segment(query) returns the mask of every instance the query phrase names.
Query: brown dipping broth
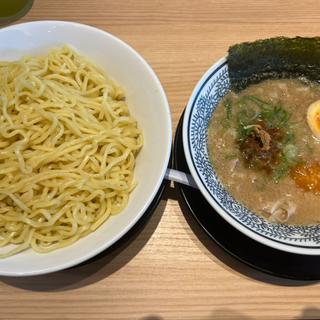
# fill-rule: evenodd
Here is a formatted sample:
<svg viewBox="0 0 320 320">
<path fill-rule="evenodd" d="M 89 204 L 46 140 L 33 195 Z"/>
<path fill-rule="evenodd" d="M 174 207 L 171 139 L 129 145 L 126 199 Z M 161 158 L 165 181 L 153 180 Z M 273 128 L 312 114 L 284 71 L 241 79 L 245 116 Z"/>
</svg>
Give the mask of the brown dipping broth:
<svg viewBox="0 0 320 320">
<path fill-rule="evenodd" d="M 236 121 L 232 121 L 229 127 L 225 126 L 226 111 L 225 104 L 227 99 L 232 102 L 246 96 L 253 96 L 273 105 L 281 105 L 290 115 L 290 123 L 295 137 L 294 144 L 298 151 L 298 158 L 310 161 L 320 161 L 320 143 L 314 138 L 308 125 L 306 116 L 309 105 L 313 102 L 320 99 L 320 85 L 296 79 L 282 79 L 280 80 L 269 80 L 250 86 L 238 94 L 231 92 L 227 94 L 217 107 L 209 124 L 208 137 L 208 150 L 211 161 L 216 172 L 222 183 L 234 198 L 254 212 L 273 222 L 301 225 L 320 224 L 320 212 L 319 207 L 320 195 L 300 189 L 288 174 L 277 181 L 269 174 L 262 170 L 248 166 L 244 159 L 237 142 L 237 128 Z"/>
</svg>

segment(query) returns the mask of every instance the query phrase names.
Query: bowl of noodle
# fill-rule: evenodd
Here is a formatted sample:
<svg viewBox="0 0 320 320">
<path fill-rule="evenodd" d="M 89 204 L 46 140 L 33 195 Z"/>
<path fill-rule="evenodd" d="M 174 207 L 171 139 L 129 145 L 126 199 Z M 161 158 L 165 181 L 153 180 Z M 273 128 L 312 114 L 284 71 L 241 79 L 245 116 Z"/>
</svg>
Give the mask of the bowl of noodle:
<svg viewBox="0 0 320 320">
<path fill-rule="evenodd" d="M 38 21 L 11 26 L 0 30 L 0 232 L 0 275 L 13 276 L 37 275 L 61 270 L 78 264 L 96 255 L 109 247 L 119 239 L 139 220 L 153 200 L 163 180 L 170 156 L 172 137 L 170 111 L 164 90 L 152 69 L 139 54 L 121 40 L 99 29 L 75 23 L 59 21 Z"/>
</svg>

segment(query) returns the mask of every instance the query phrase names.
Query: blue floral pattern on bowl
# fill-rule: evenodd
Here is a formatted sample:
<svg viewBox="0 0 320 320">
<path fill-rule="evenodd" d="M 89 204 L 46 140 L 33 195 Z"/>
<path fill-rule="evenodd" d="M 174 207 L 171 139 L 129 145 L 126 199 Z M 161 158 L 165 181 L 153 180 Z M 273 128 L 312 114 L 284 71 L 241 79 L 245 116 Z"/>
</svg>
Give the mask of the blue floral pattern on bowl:
<svg viewBox="0 0 320 320">
<path fill-rule="evenodd" d="M 231 217 L 243 226 L 249 229 L 259 235 L 282 244 L 305 248 L 320 248 L 320 225 L 304 226 L 291 226 L 283 224 L 277 224 L 271 223 L 253 213 L 233 198 L 222 185 L 219 180 L 209 159 L 207 148 L 207 127 L 213 113 L 219 102 L 230 89 L 230 83 L 228 73 L 227 60 L 222 60 L 220 64 L 202 81 L 202 85 L 196 93 L 191 107 L 188 126 L 188 142 L 192 161 L 198 177 L 207 191 L 215 200 L 218 205 Z"/>
</svg>

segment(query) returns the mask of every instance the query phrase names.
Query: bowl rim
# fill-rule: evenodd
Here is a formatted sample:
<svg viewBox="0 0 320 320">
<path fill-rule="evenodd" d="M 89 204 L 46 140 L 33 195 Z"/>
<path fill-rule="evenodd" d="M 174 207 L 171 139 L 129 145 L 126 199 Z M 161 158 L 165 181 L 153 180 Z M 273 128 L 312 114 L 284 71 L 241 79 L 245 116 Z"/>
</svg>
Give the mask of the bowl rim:
<svg viewBox="0 0 320 320">
<path fill-rule="evenodd" d="M 286 252 L 307 255 L 320 255 L 320 245 L 317 247 L 309 247 L 297 246 L 293 243 L 288 244 L 280 242 L 271 238 L 268 238 L 252 230 L 247 226 L 243 225 L 233 217 L 231 213 L 229 214 L 224 210 L 213 196 L 209 192 L 205 183 L 201 178 L 196 167 L 196 165 L 192 155 L 190 143 L 190 120 L 196 99 L 205 85 L 210 80 L 211 75 L 227 64 L 227 56 L 224 56 L 211 66 L 202 76 L 195 86 L 191 94 L 185 109 L 182 131 L 183 142 L 183 146 L 187 163 L 191 174 L 198 188 L 204 197 L 215 211 L 219 214 L 229 223 L 238 230 L 252 239 L 270 247 Z"/>
<path fill-rule="evenodd" d="M 168 167 L 171 155 L 172 143 L 172 121 L 169 102 L 164 89 L 156 73 L 145 59 L 132 47 L 127 43 L 116 36 L 108 32 L 93 26 L 76 22 L 59 20 L 40 20 L 38 21 L 24 22 L 8 26 L 0 29 L 0 34 L 15 29 L 22 29 L 35 26 L 38 27 L 48 27 L 56 25 L 62 26 L 73 27 L 85 29 L 112 39 L 112 41 L 117 42 L 127 50 L 139 60 L 152 78 L 158 89 L 165 109 L 164 113 L 166 117 L 167 126 L 168 144 L 166 152 L 164 155 L 165 161 L 163 161 L 162 165 L 157 181 L 152 191 L 147 191 L 150 193 L 146 201 L 137 215 L 115 236 L 96 248 L 95 248 L 85 255 L 81 255 L 77 258 L 55 265 L 32 271 L 13 272 L 0 270 L 0 275 L 5 276 L 30 276 L 41 275 L 59 271 L 75 266 L 92 258 L 110 247 L 124 236 L 140 220 L 156 196 L 164 180 L 166 171 Z"/>
</svg>

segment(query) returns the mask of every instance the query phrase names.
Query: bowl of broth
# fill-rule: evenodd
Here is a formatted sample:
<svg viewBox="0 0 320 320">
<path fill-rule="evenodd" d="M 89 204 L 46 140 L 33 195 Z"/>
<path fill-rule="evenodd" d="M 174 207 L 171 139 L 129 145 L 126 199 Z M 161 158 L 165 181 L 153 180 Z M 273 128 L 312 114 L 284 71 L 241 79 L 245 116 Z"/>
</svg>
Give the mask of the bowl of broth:
<svg viewBox="0 0 320 320">
<path fill-rule="evenodd" d="M 303 74 L 295 69 L 294 73 L 288 68 L 282 73 L 272 71 L 272 63 L 267 63 L 259 76 L 245 74 L 246 79 L 233 79 L 239 75 L 238 70 L 230 72 L 230 50 L 229 56 L 221 59 L 204 74 L 193 91 L 185 111 L 183 126 L 183 144 L 189 169 L 200 191 L 216 212 L 237 229 L 253 239 L 273 248 L 293 253 L 316 255 L 320 253 L 320 216 L 318 208 L 320 197 L 320 148 L 318 124 L 320 112 L 320 84 L 307 73 Z M 264 58 L 270 53 L 264 51 Z"/>
</svg>

